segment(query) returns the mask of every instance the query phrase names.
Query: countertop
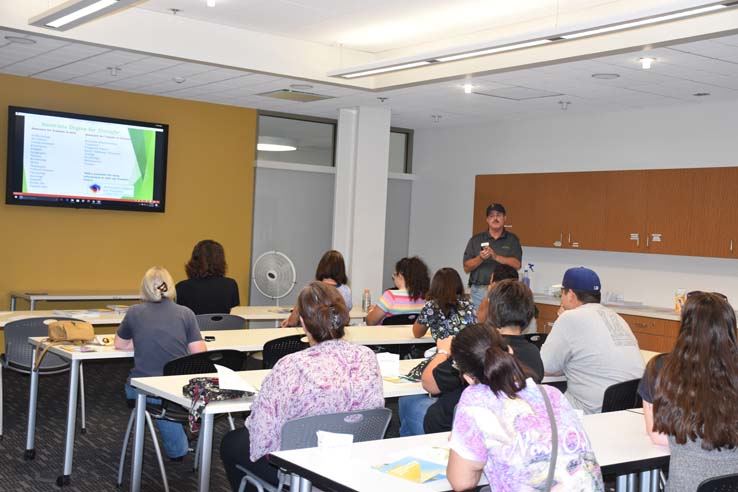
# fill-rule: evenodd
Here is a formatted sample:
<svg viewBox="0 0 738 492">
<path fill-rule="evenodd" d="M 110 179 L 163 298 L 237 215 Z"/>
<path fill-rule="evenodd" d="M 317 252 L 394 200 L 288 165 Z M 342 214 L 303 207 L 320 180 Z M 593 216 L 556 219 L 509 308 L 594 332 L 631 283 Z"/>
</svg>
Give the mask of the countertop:
<svg viewBox="0 0 738 492">
<path fill-rule="evenodd" d="M 639 316 L 662 319 L 673 321 L 680 321 L 680 315 L 672 309 L 643 305 L 625 305 L 606 303 L 602 303 L 620 314 L 632 315 Z M 561 301 L 559 297 L 551 296 L 543 294 L 534 294 L 534 299 L 536 303 L 558 306 Z"/>
</svg>

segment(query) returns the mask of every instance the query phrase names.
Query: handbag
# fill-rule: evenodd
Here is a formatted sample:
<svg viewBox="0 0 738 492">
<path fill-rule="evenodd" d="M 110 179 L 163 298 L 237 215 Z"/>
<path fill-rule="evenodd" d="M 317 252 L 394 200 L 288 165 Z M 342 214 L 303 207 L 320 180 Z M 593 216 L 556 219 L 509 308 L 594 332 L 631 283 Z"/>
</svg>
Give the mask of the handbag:
<svg viewBox="0 0 738 492">
<path fill-rule="evenodd" d="M 192 398 L 192 404 L 190 408 L 188 419 L 190 430 L 193 432 L 198 432 L 200 426 L 199 421 L 206 405 L 211 401 L 219 401 L 236 399 L 253 395 L 255 393 L 248 391 L 221 389 L 219 386 L 219 379 L 216 377 L 196 377 L 189 380 L 188 384 L 184 385 L 182 390 L 184 395 Z"/>
<path fill-rule="evenodd" d="M 552 436 L 552 446 L 551 457 L 549 463 L 549 471 L 544 492 L 550 492 L 553 484 L 555 470 L 558 450 L 558 432 L 552 407 L 547 393 L 543 390 L 542 385 L 537 385 L 543 397 L 549 417 Z"/>
<path fill-rule="evenodd" d="M 34 364 L 33 371 L 37 372 L 44 357 L 50 348 L 56 345 L 68 344 L 83 345 L 91 342 L 95 340 L 94 328 L 89 322 L 77 320 L 62 320 L 49 323 L 48 328 L 48 337 L 41 342 L 42 349 L 37 355 Z"/>
</svg>

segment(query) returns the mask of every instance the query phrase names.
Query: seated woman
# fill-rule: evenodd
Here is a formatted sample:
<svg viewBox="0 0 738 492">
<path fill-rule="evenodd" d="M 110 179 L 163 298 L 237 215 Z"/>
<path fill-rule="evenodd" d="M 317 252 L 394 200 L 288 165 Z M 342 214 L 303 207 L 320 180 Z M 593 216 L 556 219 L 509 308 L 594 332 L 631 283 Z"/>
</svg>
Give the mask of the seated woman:
<svg viewBox="0 0 738 492">
<path fill-rule="evenodd" d="M 233 279 L 224 276 L 227 269 L 224 250 L 221 244 L 212 240 L 204 240 L 197 243 L 193 249 L 191 258 L 185 266 L 185 271 L 189 279 L 177 283 L 178 303 L 191 309 L 195 314 L 230 313 L 230 309 L 240 304 L 238 285 Z"/>
<path fill-rule="evenodd" d="M 335 288 L 322 282 L 314 281 L 301 290 L 297 302 L 297 310 L 310 346 L 305 350 L 285 356 L 278 362 L 262 384 L 261 391 L 257 394 L 244 428 L 229 432 L 221 443 L 221 456 L 233 491 L 237 491 L 243 474 L 235 467 L 242 464 L 269 483 L 277 484 L 277 468 L 267 462 L 265 455 L 279 449 L 282 425 L 290 419 L 330 413 L 378 408 L 384 406 L 382 379 L 376 356 L 369 348 L 344 341 L 344 326 L 350 321 L 343 298 Z"/>
<path fill-rule="evenodd" d="M 703 480 L 716 476 L 738 472 L 738 344 L 736 340 L 736 313 L 722 294 L 697 292 L 689 294 L 683 308 L 679 334 L 673 352 L 654 357 L 647 365 L 639 390 L 643 403 L 646 430 L 655 443 L 669 446 L 671 455 L 667 491 L 694 491 Z"/>
<path fill-rule="evenodd" d="M 168 271 L 161 267 L 152 267 L 145 274 L 141 284 L 140 293 L 142 302 L 129 308 L 116 333 L 114 344 L 117 350 L 132 350 L 135 346 L 134 366 L 124 387 L 128 399 L 136 399 L 136 391 L 128 384 L 133 377 L 162 376 L 164 364 L 171 360 L 191 354 L 207 351 L 207 347 L 201 336 L 195 316 L 190 309 L 175 303 L 176 292 L 172 278 Z M 180 461 L 188 451 L 188 440 L 182 424 L 156 419 L 166 455 L 173 461 Z M 148 398 L 149 403 L 158 404 L 161 400 Z"/>
<path fill-rule="evenodd" d="M 408 314 L 419 313 L 425 303 L 425 296 L 429 288 L 430 282 L 429 269 L 418 256 L 407 258 L 403 258 L 396 263 L 393 275 L 393 280 L 397 289 L 392 289 L 385 291 L 377 303 L 371 308 L 366 317 L 366 325 L 376 325 L 381 323 L 384 318 L 399 314 Z"/>
<path fill-rule="evenodd" d="M 453 357 L 458 370 L 469 385 L 463 392 L 456 409 L 450 441 L 450 452 L 446 476 L 455 491 L 474 489 L 484 471 L 492 490 L 549 490 L 564 491 L 575 490 L 598 491 L 604 490 L 601 472 L 588 438 L 575 412 L 561 392 L 551 386 L 539 385 L 525 375 L 524 369 L 510 352 L 509 347 L 497 330 L 488 325 L 472 325 L 461 331 L 452 342 Z M 552 443 L 551 414 L 556 425 L 558 441 L 552 484 L 547 484 L 553 450 Z"/>
<path fill-rule="evenodd" d="M 344 300 L 348 311 L 352 309 L 352 296 L 351 289 L 347 286 L 348 280 L 345 269 L 345 264 L 344 259 L 341 253 L 335 250 L 328 250 L 321 258 L 316 269 L 315 280 L 324 282 L 337 288 Z M 298 326 L 298 313 L 294 308 L 289 317 L 281 323 L 281 327 Z"/>
<path fill-rule="evenodd" d="M 454 410 L 466 385 L 453 367 L 452 339 L 437 339 L 437 352 L 422 372 L 422 386 L 433 398 L 422 395 L 407 396 L 399 398 L 400 430 L 401 435 L 416 435 L 426 433 L 445 432 L 451 430 Z M 540 382 L 545 372 L 538 348 L 523 337 L 520 331 L 529 323 L 534 311 L 534 301 L 532 293 L 528 287 L 516 280 L 504 280 L 496 283 L 483 302 L 490 306 L 488 324 L 497 329 L 512 349 L 515 357 L 536 382 Z"/>
<path fill-rule="evenodd" d="M 464 296 L 464 286 L 458 272 L 452 268 L 442 268 L 434 274 L 423 308 L 413 326 L 413 333 L 416 338 L 422 338 L 429 329 L 434 340 L 456 335 L 464 326 L 477 322 L 476 311 L 470 300 Z"/>
</svg>

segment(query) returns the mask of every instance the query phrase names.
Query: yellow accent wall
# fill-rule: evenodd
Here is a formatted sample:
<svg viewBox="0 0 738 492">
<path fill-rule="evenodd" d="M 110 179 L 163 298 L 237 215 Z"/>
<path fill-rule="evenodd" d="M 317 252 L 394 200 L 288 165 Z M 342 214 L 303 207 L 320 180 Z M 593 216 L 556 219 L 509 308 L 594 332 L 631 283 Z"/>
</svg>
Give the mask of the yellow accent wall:
<svg viewBox="0 0 738 492">
<path fill-rule="evenodd" d="M 6 172 L 5 165 L 0 173 L 0 186 L 3 195 L 0 216 L 0 310 L 9 310 L 9 293 L 13 290 L 39 292 L 51 290 L 137 290 L 143 274 L 149 266 L 160 265 L 168 269 L 176 281 L 186 278 L 184 266 L 196 241 L 209 238 L 224 244 L 230 275 L 238 281 L 242 303 L 248 300 L 253 201 L 255 144 L 257 114 L 255 110 L 73 85 L 12 76 L 0 75 L 0 158 L 5 164 L 7 153 L 7 106 L 12 105 L 169 124 L 169 138 L 165 213 L 63 209 L 8 205 L 4 203 Z M 65 307 L 58 304 L 42 303 L 38 309 Z M 27 309 L 25 302 L 19 303 L 19 309 Z"/>
</svg>

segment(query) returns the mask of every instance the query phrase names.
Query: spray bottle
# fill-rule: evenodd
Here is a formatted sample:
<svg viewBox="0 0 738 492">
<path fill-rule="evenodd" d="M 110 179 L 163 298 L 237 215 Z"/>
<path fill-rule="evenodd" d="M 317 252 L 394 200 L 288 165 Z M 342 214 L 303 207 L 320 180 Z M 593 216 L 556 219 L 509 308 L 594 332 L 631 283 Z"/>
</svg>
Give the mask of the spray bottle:
<svg viewBox="0 0 738 492">
<path fill-rule="evenodd" d="M 527 268 L 524 269 L 522 281 L 524 284 L 530 288 L 531 283 L 530 272 L 531 274 L 534 270 L 533 271 L 534 264 L 530 263 L 529 262 Z"/>
</svg>

